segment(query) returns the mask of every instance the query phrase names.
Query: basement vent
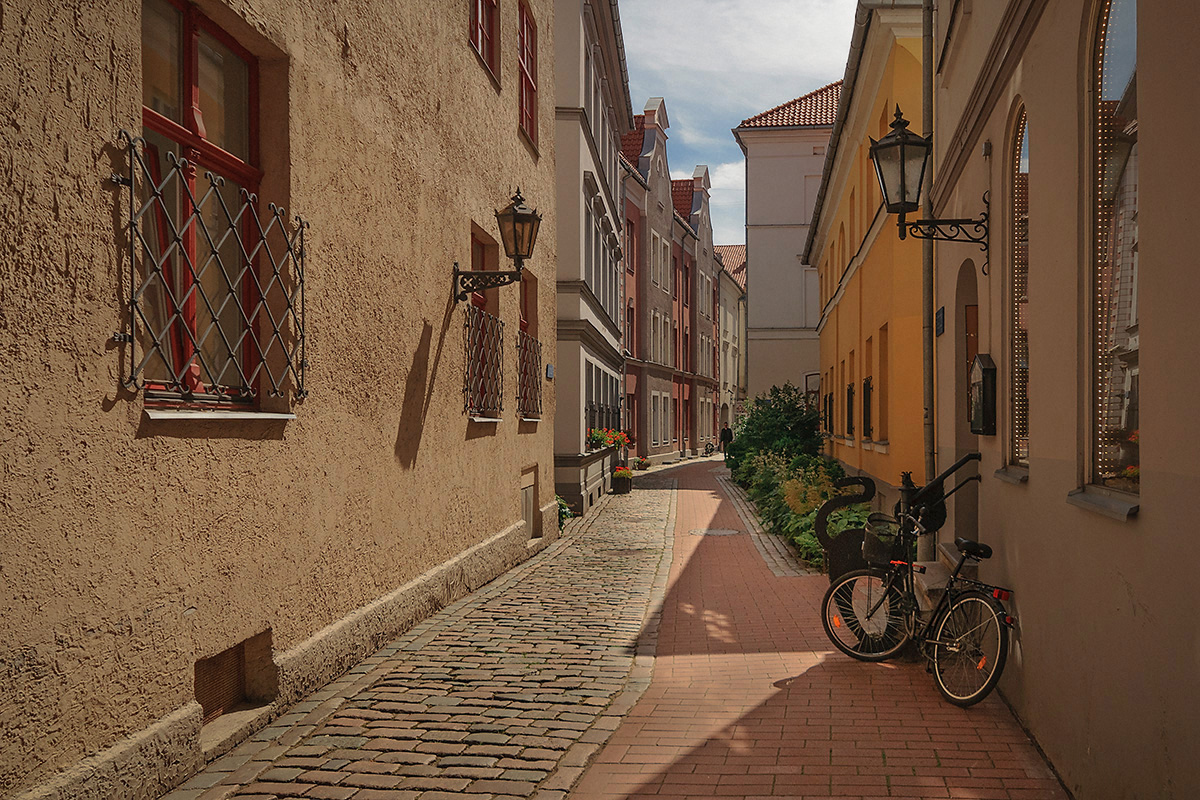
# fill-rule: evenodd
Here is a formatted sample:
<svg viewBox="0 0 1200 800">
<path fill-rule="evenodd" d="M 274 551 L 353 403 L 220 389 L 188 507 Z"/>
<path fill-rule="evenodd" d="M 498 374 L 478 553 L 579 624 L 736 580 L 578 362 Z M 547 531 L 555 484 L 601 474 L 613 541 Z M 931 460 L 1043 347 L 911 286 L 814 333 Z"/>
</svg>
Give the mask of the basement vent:
<svg viewBox="0 0 1200 800">
<path fill-rule="evenodd" d="M 195 668 L 195 695 L 203 710 L 203 723 L 206 724 L 246 702 L 245 673 L 245 648 L 243 642 L 212 657 L 197 661 Z"/>
<path fill-rule="evenodd" d="M 272 634 L 269 629 L 209 658 L 198 660 L 195 664 L 194 688 L 196 699 L 203 709 L 203 724 L 209 723 L 226 713 L 253 705 L 258 705 L 272 701 L 277 693 L 277 672 L 272 657 Z"/>
</svg>

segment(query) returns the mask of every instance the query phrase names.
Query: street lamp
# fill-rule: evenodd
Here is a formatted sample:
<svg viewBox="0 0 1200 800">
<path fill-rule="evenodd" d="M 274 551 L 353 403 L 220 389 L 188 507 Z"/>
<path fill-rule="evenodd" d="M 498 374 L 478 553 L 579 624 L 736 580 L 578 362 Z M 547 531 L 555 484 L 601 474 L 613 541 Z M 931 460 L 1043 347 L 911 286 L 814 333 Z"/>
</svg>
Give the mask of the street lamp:
<svg viewBox="0 0 1200 800">
<path fill-rule="evenodd" d="M 531 257 L 542 218 L 541 214 L 527 206 L 518 188 L 511 201 L 504 209 L 495 212 L 506 256 L 514 261 L 515 269 L 510 271 L 480 270 L 471 271 L 461 270 L 455 261 L 453 289 L 457 300 L 464 301 L 472 293 L 513 283 L 521 279 L 524 260 Z"/>
<path fill-rule="evenodd" d="M 917 238 L 945 241 L 963 241 L 979 244 L 982 251 L 987 252 L 988 226 L 988 194 L 984 195 L 985 210 L 979 219 L 920 219 L 906 223 L 906 215 L 919 209 L 919 198 L 932 148 L 932 139 L 920 136 L 908 130 L 908 124 L 897 105 L 891 132 L 878 141 L 871 139 L 870 156 L 874 164 L 887 211 L 898 215 L 899 238 L 903 240 L 909 234 Z"/>
</svg>

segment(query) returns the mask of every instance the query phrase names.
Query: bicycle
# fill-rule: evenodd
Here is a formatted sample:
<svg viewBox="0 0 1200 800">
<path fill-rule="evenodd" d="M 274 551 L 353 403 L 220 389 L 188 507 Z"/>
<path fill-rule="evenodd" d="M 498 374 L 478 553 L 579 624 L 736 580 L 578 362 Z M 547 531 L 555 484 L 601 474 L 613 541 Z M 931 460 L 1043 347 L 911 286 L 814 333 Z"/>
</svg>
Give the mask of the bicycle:
<svg viewBox="0 0 1200 800">
<path fill-rule="evenodd" d="M 914 587 L 914 573 L 925 573 L 925 568 L 913 560 L 917 536 L 925 531 L 924 518 L 944 513 L 942 501 L 972 481 L 980 481 L 978 474 L 962 481 L 950 492 L 942 495 L 943 482 L 968 462 L 981 460 L 979 452 L 966 455 L 928 485 L 917 489 L 906 472 L 895 518 L 879 513 L 870 514 L 862 546 L 868 568 L 851 571 L 832 582 L 822 601 L 822 624 L 833 645 L 848 656 L 866 662 L 880 662 L 899 654 L 910 641 L 917 645 L 942 695 L 953 704 L 966 708 L 985 699 L 998 683 L 1006 661 L 1009 631 L 1016 623 L 1001 602 L 1010 598 L 1011 590 L 959 575 L 966 563 L 983 561 L 993 555 L 990 546 L 960 537 L 954 541 L 961 555 L 935 608 L 927 614 L 920 611 Z"/>
</svg>

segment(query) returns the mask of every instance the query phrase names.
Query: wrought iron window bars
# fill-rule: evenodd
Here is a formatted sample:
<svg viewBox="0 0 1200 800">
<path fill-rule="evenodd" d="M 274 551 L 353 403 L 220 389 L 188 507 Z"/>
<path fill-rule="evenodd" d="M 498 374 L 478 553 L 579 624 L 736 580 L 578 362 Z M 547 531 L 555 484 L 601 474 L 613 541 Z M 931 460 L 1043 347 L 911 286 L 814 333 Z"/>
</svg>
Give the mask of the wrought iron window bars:
<svg viewBox="0 0 1200 800">
<path fill-rule="evenodd" d="M 503 381 L 503 321 L 473 304 L 467 304 L 465 313 L 464 324 L 466 355 L 466 365 L 464 387 L 464 410 L 469 416 L 489 420 L 499 419 L 503 409 L 502 399 Z"/>
<path fill-rule="evenodd" d="M 517 337 L 518 369 L 518 413 L 521 418 L 529 420 L 540 419 L 542 414 L 542 385 L 541 381 L 542 363 L 542 343 L 525 331 L 519 330 Z"/>
<path fill-rule="evenodd" d="M 307 396 L 304 280 L 306 254 L 303 236 L 309 224 L 298 216 L 290 226 L 285 210 L 272 203 L 260 218 L 258 195 L 241 188 L 233 204 L 225 195 L 226 179 L 207 170 L 194 194 L 188 183 L 196 174 L 196 164 L 169 151 L 164 154 L 165 166 L 147 158 L 147 141 L 122 130 L 118 136 L 128 152 L 128 175 L 113 175 L 111 180 L 127 189 L 129 278 L 128 329 L 114 333 L 113 340 L 128 346 L 128 372 L 121 381 L 127 389 L 142 389 L 183 401 L 249 401 L 264 388 L 270 396 L 283 396 L 290 386 L 298 399 Z"/>
</svg>

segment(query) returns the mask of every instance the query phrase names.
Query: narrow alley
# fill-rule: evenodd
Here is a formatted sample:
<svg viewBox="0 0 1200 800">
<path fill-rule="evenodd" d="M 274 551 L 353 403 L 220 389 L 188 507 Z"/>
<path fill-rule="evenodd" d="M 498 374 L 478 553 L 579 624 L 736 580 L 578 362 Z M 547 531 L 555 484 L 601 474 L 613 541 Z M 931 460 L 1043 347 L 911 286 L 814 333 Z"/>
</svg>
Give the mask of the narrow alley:
<svg viewBox="0 0 1200 800">
<path fill-rule="evenodd" d="M 718 457 L 639 475 L 632 494 L 606 497 L 598 511 L 572 523 L 566 536 L 534 558 L 429 618 L 217 760 L 163 800 L 294 797 L 354 800 L 527 797 L 531 798 L 896 797 L 1055 800 L 1068 797 L 1001 699 L 994 695 L 970 711 L 945 704 L 920 663 L 862 664 L 831 652 L 816 611 L 827 580 L 804 569 L 774 537 L 763 535 Z"/>
</svg>

